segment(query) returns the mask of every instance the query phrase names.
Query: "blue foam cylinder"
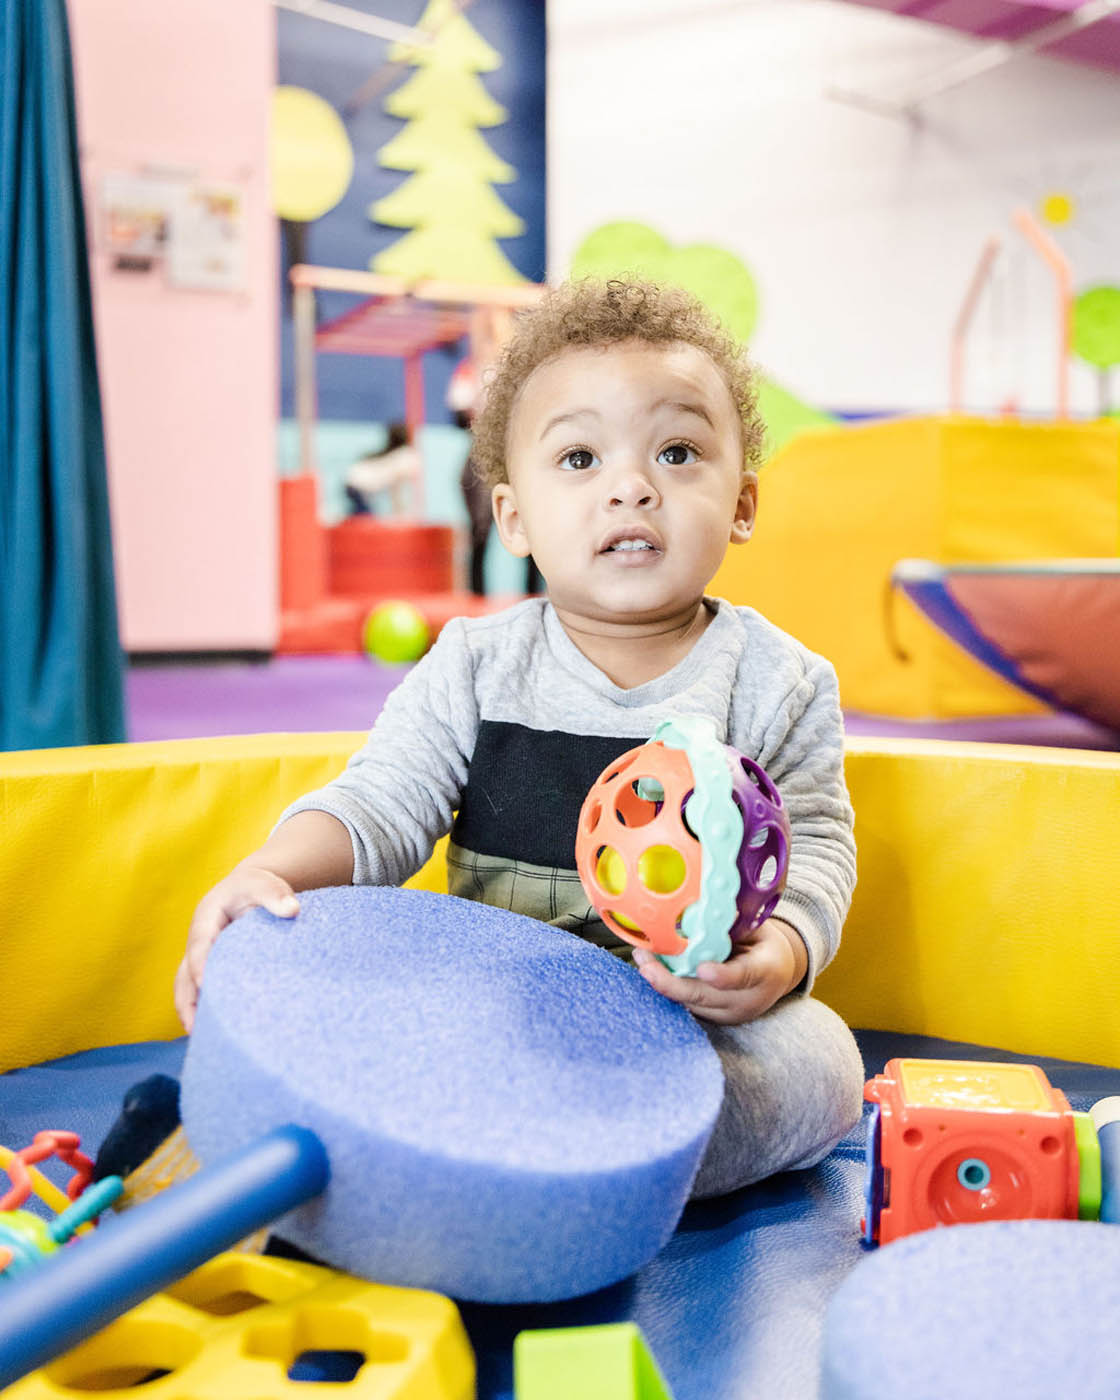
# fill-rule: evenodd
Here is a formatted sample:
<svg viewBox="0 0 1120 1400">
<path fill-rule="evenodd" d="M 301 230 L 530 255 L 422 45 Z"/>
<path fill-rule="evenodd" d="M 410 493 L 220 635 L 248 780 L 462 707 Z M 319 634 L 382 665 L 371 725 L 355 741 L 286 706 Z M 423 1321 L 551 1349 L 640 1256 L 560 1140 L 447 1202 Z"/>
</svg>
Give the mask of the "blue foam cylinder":
<svg viewBox="0 0 1120 1400">
<path fill-rule="evenodd" d="M 286 1126 L 273 1131 L 140 1206 L 104 1222 L 97 1230 L 43 1260 L 40 1266 L 8 1284 L 0 1284 L 0 1389 L 70 1348 L 147 1297 L 307 1199 L 323 1191 L 330 1176 L 326 1155 L 316 1136 L 303 1128 Z"/>
<path fill-rule="evenodd" d="M 319 1136 L 331 1157 L 329 1192 L 280 1221 L 277 1232 L 329 1265 L 379 1282 L 430 1288 L 461 1299 L 490 1302 L 546 1301 L 589 1292 L 632 1274 L 658 1252 L 673 1232 L 721 1105 L 723 1084 L 718 1058 L 692 1016 L 651 989 L 630 965 L 566 932 L 487 905 L 418 891 L 350 887 L 304 893 L 298 918 L 286 921 L 256 909 L 228 928 L 211 954 L 183 1075 L 181 1103 L 188 1140 L 204 1162 L 282 1122 L 302 1122 Z"/>
<path fill-rule="evenodd" d="M 864 1257 L 832 1297 L 825 1319 L 820 1400 L 992 1400 L 996 1397 L 1074 1397 L 1078 1400 L 1116 1400 L 1120 1389 L 1120 1230 L 1100 1223 L 1069 1220 L 1021 1220 L 945 1227 L 900 1239 Z"/>
</svg>

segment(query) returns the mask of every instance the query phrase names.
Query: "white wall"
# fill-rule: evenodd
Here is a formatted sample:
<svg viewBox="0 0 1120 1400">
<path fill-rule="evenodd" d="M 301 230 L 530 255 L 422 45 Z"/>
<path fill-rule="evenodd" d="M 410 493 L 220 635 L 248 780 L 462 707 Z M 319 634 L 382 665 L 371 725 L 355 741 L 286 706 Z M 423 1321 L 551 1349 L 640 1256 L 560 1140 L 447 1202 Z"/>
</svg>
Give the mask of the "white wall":
<svg viewBox="0 0 1120 1400">
<path fill-rule="evenodd" d="M 830 84 L 889 98 L 975 49 L 977 41 L 933 26 L 833 0 L 549 0 L 549 275 L 562 277 L 581 238 L 605 221 L 631 218 L 655 226 L 675 243 L 714 242 L 738 252 L 758 280 L 763 305 L 753 351 L 775 378 L 816 406 L 840 409 L 942 409 L 946 405 L 949 332 L 983 242 L 993 231 L 1007 234 L 996 285 L 980 310 L 967 383 L 969 404 L 986 411 L 1013 393 L 1027 411 L 1050 412 L 1055 400 L 1055 314 L 1052 284 L 1009 223 L 1012 210 L 1060 189 L 1075 195 L 1079 208 L 1073 223 L 1050 230 L 1073 261 L 1075 289 L 1101 280 L 1120 284 L 1120 77 L 1053 59 L 1025 56 L 928 102 L 918 128 L 828 99 Z M 1093 413 L 1097 403 L 1095 372 L 1075 361 L 1072 382 L 1074 408 Z"/>
</svg>

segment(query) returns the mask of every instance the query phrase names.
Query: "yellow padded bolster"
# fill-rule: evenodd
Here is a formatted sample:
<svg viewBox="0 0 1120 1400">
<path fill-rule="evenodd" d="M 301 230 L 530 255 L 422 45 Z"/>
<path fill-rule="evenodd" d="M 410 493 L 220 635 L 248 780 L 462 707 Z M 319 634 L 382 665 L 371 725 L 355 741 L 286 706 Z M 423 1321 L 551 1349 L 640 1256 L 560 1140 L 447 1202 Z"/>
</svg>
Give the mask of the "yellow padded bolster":
<svg viewBox="0 0 1120 1400">
<path fill-rule="evenodd" d="M 819 980 L 818 991 L 853 1024 L 972 1040 L 1039 1055 L 1055 1055 L 1120 1065 L 1120 842 L 1120 754 L 882 740 L 850 742 L 846 769 L 857 815 L 860 881 L 840 955 Z M 251 736 L 0 755 L 0 1070 L 99 1045 L 175 1036 L 171 984 L 194 905 L 205 890 L 262 841 L 287 802 L 337 773 L 364 736 L 357 734 Z M 439 852 L 413 883 L 446 889 Z"/>
<path fill-rule="evenodd" d="M 282 809 L 297 796 L 335 777 L 365 736 L 353 734 L 276 734 L 0 754 L 0 1070 L 99 1045 L 170 1037 L 182 1033 L 171 1003 L 171 986 L 195 903 L 211 885 L 264 840 Z"/>
<path fill-rule="evenodd" d="M 855 811 L 859 882 L 839 955 L 817 982 L 817 992 L 853 1025 L 962 1039 L 1038 1056 L 1054 1055 L 1120 1067 L 1120 754 L 1010 746 L 878 739 L 848 742 L 846 770 Z"/>
</svg>

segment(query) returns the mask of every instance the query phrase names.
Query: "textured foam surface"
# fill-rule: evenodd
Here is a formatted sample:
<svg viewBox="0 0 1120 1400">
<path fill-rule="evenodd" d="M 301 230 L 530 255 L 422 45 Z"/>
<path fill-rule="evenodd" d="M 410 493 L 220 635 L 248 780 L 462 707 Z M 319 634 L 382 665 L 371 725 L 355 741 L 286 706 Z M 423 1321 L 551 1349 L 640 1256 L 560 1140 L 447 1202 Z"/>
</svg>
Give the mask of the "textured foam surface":
<svg viewBox="0 0 1120 1400">
<path fill-rule="evenodd" d="M 381 1282 L 427 1287 L 475 1301 L 545 1301 L 582 1294 L 630 1275 L 658 1252 L 676 1225 L 722 1100 L 722 1076 L 716 1055 L 691 1016 L 650 989 L 630 966 L 562 931 L 485 905 L 417 891 L 350 887 L 306 893 L 292 922 L 255 909 L 225 931 L 212 952 L 183 1075 L 182 1108 L 187 1135 L 203 1161 L 212 1160 L 276 1125 L 294 1121 L 318 1133 L 331 1157 L 332 1182 L 324 1196 L 287 1216 L 279 1232 L 327 1263 Z"/>
<path fill-rule="evenodd" d="M 864 1258 L 836 1292 L 826 1313 L 821 1400 L 992 1400 L 992 1396 L 1073 1397 L 1079 1400 L 1117 1400 L 1120 1382 L 1120 1229 L 1092 1222 L 1028 1220 L 937 1229 L 897 1241 Z"/>
</svg>

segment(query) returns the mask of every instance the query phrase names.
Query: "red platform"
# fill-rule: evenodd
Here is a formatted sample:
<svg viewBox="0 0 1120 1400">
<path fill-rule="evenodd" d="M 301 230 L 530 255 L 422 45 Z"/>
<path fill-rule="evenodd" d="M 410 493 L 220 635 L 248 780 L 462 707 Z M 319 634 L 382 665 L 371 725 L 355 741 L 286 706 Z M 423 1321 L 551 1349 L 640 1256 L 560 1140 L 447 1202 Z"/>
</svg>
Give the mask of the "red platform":
<svg viewBox="0 0 1120 1400">
<path fill-rule="evenodd" d="M 451 526 L 357 515 L 327 529 L 318 519 L 316 477 L 305 475 L 280 481 L 280 624 L 276 652 L 283 654 L 355 653 L 363 650 L 362 633 L 366 617 L 375 606 L 388 601 L 409 601 L 425 616 L 433 641 L 447 621 L 456 616 L 477 616 L 497 611 L 520 600 L 518 596 L 486 598 L 453 589 L 455 533 Z"/>
<path fill-rule="evenodd" d="M 383 602 L 401 600 L 410 602 L 425 616 L 434 639 L 447 621 L 457 616 L 480 616 L 501 610 L 521 600 L 520 595 L 482 597 L 465 592 L 409 593 L 398 590 L 364 596 L 326 597 L 313 607 L 286 611 L 281 614 L 277 653 L 295 654 L 351 653 L 363 651 L 362 634 L 364 622 L 372 608 Z"/>
<path fill-rule="evenodd" d="M 330 595 L 386 597 L 405 594 L 451 592 L 454 582 L 454 530 L 450 526 L 361 515 L 352 517 L 326 530 L 328 567 L 328 587 Z"/>
</svg>

